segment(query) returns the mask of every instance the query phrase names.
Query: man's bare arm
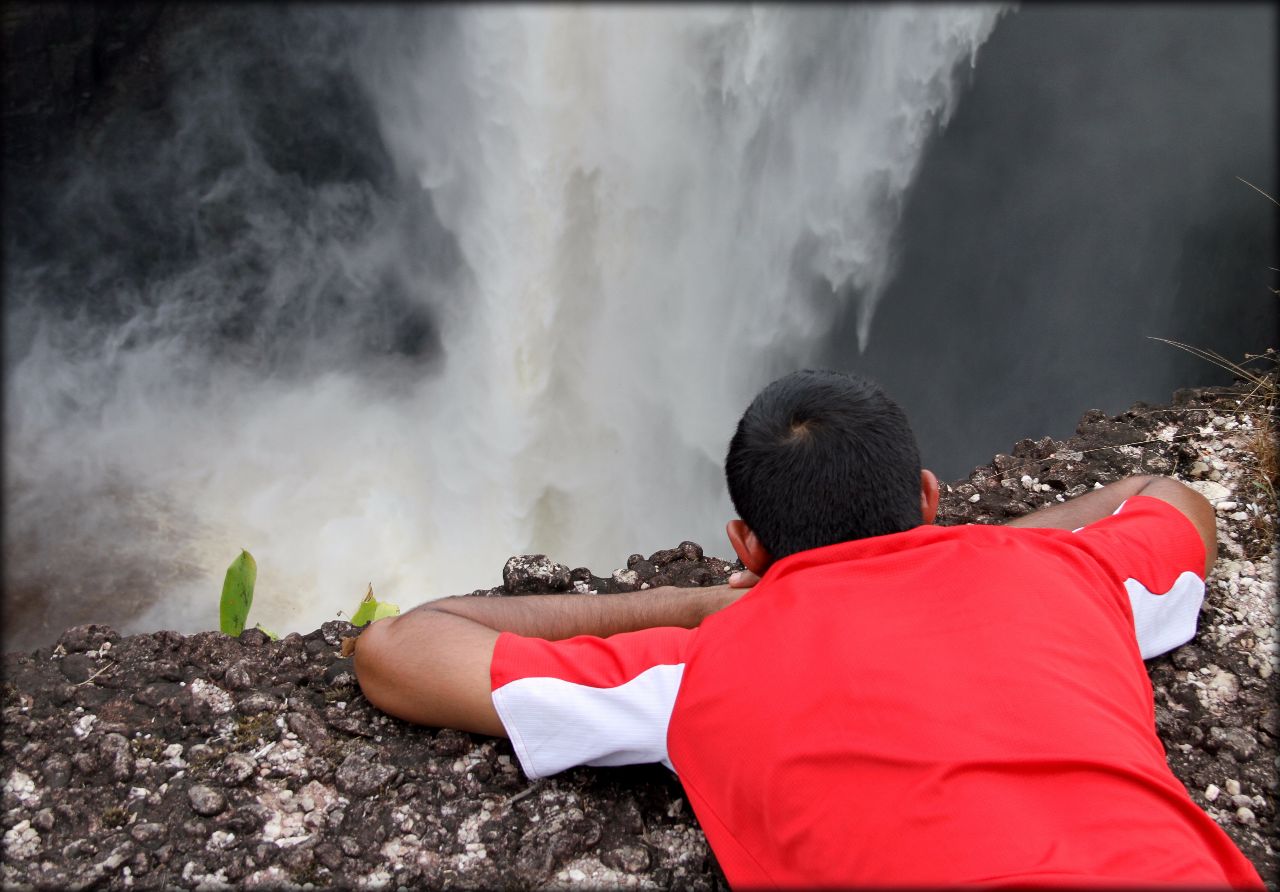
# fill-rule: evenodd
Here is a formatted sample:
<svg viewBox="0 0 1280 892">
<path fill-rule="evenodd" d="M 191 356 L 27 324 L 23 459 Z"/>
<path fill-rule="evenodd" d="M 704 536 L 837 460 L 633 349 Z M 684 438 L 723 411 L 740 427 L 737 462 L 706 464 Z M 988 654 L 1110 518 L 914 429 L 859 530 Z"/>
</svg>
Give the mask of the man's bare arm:
<svg viewBox="0 0 1280 892">
<path fill-rule="evenodd" d="M 500 631 L 555 640 L 582 635 L 606 636 L 660 626 L 695 627 L 707 616 L 738 599 L 745 590 L 721 586 L 692 589 L 667 586 L 644 591 L 612 595 L 533 595 L 507 598 L 455 597 L 428 602 L 401 616 L 383 619 L 368 626 L 358 640 L 353 658 L 357 677 L 368 700 L 387 713 L 420 724 L 506 736 L 490 697 L 490 663 Z"/>
<path fill-rule="evenodd" d="M 1199 533 L 1206 550 L 1204 574 L 1208 575 L 1216 559 L 1217 551 L 1215 514 L 1212 506 L 1200 493 L 1171 478 L 1148 476 L 1132 476 L 1118 481 L 1060 504 L 1053 505 L 1007 522 L 1007 526 L 1040 528 L 1075 529 L 1109 516 L 1126 500 L 1137 495 L 1148 496 L 1167 502 L 1175 507 L 1189 519 Z"/>
</svg>

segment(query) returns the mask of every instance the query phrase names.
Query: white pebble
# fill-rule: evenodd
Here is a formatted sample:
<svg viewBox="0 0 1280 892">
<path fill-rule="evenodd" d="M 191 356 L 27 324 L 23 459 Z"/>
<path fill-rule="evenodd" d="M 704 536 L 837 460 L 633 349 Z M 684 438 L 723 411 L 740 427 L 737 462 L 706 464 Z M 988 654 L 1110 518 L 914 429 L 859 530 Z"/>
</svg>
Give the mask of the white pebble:
<svg viewBox="0 0 1280 892">
<path fill-rule="evenodd" d="M 1216 510 L 1226 512 L 1235 510 L 1239 504 L 1235 501 L 1231 500 L 1223 500 L 1216 503 L 1215 506 Z"/>
<path fill-rule="evenodd" d="M 1228 779 L 1225 783 L 1225 787 L 1227 794 L 1233 796 L 1241 793 L 1241 783 L 1236 779 Z"/>
<path fill-rule="evenodd" d="M 1215 801 L 1221 792 L 1219 787 L 1215 784 L 1210 783 L 1205 789 L 1204 794 L 1207 801 L 1211 802 Z"/>
<path fill-rule="evenodd" d="M 89 734 L 97 720 L 97 716 L 92 714 L 86 714 L 77 720 L 72 727 L 73 732 L 78 739 L 82 739 Z"/>
<path fill-rule="evenodd" d="M 1236 819 L 1238 823 L 1249 825 L 1256 823 L 1256 817 L 1251 808 L 1241 806 L 1236 812 Z"/>
<path fill-rule="evenodd" d="M 1248 519 L 1249 515 L 1244 511 L 1236 511 L 1230 515 L 1230 519 L 1236 521 L 1244 521 Z"/>
</svg>

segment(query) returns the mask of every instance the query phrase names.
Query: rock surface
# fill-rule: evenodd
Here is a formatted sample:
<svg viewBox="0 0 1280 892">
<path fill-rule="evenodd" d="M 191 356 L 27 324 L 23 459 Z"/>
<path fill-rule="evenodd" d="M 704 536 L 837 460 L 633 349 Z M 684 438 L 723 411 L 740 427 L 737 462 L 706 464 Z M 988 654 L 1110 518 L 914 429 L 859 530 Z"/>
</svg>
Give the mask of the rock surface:
<svg viewBox="0 0 1280 892">
<path fill-rule="evenodd" d="M 506 740 L 411 726 L 381 714 L 362 697 L 339 641 L 355 629 L 332 621 L 314 632 L 273 641 L 254 629 L 234 639 L 213 631 L 186 636 L 167 631 L 124 637 L 101 625 L 67 629 L 54 648 L 4 656 L 1 880 L 7 887 L 80 888 L 370 887 L 723 888 L 723 880 L 677 782 L 660 766 L 575 770 L 531 784 L 522 775 Z M 1176 474 L 1217 502 L 1221 549 L 1195 641 L 1147 664 L 1156 695 L 1156 723 L 1173 769 L 1197 802 L 1234 838 L 1275 890 L 1277 761 L 1275 543 L 1274 463 L 1266 473 L 1269 417 L 1247 390 L 1180 391 L 1171 407 L 1138 406 L 1114 418 L 1090 412 L 1068 442 L 1024 440 L 961 482 L 943 487 L 943 523 L 999 522 L 1131 473 Z M 534 555 L 511 562 L 504 589 L 475 593 L 497 596 L 534 590 L 617 592 L 668 584 L 691 586 L 721 583 L 734 566 L 687 542 L 649 556 L 635 555 L 605 577 Z"/>
</svg>

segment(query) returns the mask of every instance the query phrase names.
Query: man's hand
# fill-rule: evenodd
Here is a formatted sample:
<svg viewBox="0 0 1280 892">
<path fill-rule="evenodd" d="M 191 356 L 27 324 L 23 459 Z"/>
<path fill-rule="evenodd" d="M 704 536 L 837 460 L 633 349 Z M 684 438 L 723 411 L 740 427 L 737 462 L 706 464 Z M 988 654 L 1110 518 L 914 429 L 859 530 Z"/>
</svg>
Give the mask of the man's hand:
<svg viewBox="0 0 1280 892">
<path fill-rule="evenodd" d="M 601 637 L 660 626 L 696 627 L 708 615 L 732 603 L 745 593 L 744 588 L 725 585 L 702 588 L 662 587 L 645 591 L 610 595 L 565 594 L 491 598 L 467 596 L 430 601 L 401 616 L 370 623 L 358 639 L 353 657 L 357 678 L 368 700 L 385 712 L 418 724 L 506 736 L 491 702 L 489 669 L 498 635 L 503 631 L 554 640 L 589 634 Z"/>
<path fill-rule="evenodd" d="M 1012 527 L 1050 528 L 1074 530 L 1109 516 L 1127 499 L 1139 495 L 1157 498 L 1174 506 L 1194 525 L 1202 540 L 1206 552 L 1204 576 L 1209 574 L 1217 557 L 1216 523 L 1213 507 L 1200 493 L 1169 477 L 1134 476 L 1118 481 L 1060 504 L 1053 505 L 1005 523 Z"/>
</svg>

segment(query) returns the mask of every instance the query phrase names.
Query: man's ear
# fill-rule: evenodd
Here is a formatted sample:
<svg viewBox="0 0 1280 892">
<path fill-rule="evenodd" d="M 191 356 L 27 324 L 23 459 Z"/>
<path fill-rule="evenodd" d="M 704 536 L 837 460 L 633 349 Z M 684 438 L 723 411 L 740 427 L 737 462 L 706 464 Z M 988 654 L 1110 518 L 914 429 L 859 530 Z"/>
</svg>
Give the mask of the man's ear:
<svg viewBox="0 0 1280 892">
<path fill-rule="evenodd" d="M 743 520 L 734 518 L 727 523 L 726 531 L 731 544 L 745 568 L 758 576 L 763 576 L 772 561 L 772 557 L 755 534 Z"/>
<path fill-rule="evenodd" d="M 940 487 L 936 475 L 928 469 L 921 469 L 921 500 L 920 505 L 923 524 L 932 524 L 936 518 L 940 495 Z"/>
</svg>

